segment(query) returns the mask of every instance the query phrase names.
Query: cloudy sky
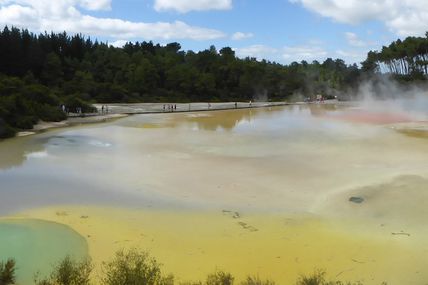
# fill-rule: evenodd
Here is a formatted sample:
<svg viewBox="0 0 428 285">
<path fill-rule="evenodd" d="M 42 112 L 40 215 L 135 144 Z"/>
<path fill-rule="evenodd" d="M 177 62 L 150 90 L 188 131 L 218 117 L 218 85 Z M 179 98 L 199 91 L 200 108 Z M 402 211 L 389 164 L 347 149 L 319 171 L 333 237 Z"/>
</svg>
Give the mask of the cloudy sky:
<svg viewBox="0 0 428 285">
<path fill-rule="evenodd" d="M 323 60 L 328 57 L 343 58 L 349 63 L 363 61 L 368 50 L 377 49 L 393 40 L 411 35 L 424 35 L 428 28 L 428 6 L 425 0 L 237 0 L 0 0 L 0 26 L 11 25 L 27 28 L 34 32 L 53 31 L 60 32 L 81 33 L 119 46 L 127 41 L 152 41 L 163 44 L 173 41 L 179 41 L 185 50 L 203 50 L 213 44 L 218 48 L 228 46 L 234 48 L 239 56 L 249 56 L 268 59 L 283 63 L 305 60 Z"/>
</svg>

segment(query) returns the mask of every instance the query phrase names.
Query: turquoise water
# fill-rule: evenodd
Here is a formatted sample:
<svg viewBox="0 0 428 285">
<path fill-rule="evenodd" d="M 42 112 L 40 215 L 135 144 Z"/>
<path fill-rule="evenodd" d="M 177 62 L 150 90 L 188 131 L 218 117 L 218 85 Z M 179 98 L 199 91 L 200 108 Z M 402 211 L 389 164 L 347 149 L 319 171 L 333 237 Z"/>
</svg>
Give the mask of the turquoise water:
<svg viewBox="0 0 428 285">
<path fill-rule="evenodd" d="M 88 253 L 88 247 L 85 239 L 67 226 L 55 223 L 37 220 L 19 220 L 11 219 L 9 220 L 0 220 L 0 260 L 5 261 L 9 258 L 14 258 L 17 263 L 17 283 L 22 285 L 33 284 L 34 274 L 39 272 L 41 277 L 48 275 L 53 266 L 66 256 L 68 255 L 78 259 L 86 257 Z"/>
</svg>

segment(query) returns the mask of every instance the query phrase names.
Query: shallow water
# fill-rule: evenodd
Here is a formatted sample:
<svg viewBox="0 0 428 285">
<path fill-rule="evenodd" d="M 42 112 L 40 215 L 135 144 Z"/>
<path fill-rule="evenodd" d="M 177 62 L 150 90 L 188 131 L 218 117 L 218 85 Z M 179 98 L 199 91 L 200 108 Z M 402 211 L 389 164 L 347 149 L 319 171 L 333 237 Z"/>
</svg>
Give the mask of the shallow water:
<svg viewBox="0 0 428 285">
<path fill-rule="evenodd" d="M 35 273 L 39 273 L 41 278 L 48 276 L 53 266 L 55 265 L 67 255 L 79 259 L 87 257 L 88 251 L 86 240 L 76 232 L 64 225 L 39 220 L 17 219 L 0 219 L 0 255 L 1 259 L 14 258 L 17 263 L 17 284 L 32 284 Z"/>
<path fill-rule="evenodd" d="M 205 263 L 195 275 L 198 279 L 220 264 L 227 264 L 238 276 L 257 271 L 264 276 L 272 276 L 288 282 L 300 274 L 321 267 L 337 272 L 337 267 L 360 253 L 370 260 L 377 260 L 377 268 L 359 265 L 360 270 L 344 268 L 339 276 L 345 280 L 386 281 L 393 285 L 400 282 L 428 280 L 428 274 L 417 273 L 408 268 L 428 265 L 424 252 L 428 246 L 422 237 L 426 236 L 428 169 L 428 144 L 425 136 L 410 135 L 415 123 L 419 129 L 426 127 L 426 115 L 419 110 L 415 113 L 408 109 L 375 109 L 362 106 L 333 105 L 299 105 L 286 107 L 174 114 L 136 115 L 110 123 L 56 130 L 30 137 L 14 139 L 0 143 L 0 214 L 5 216 L 24 213 L 28 216 L 68 224 L 85 236 L 95 234 L 82 226 L 81 216 L 90 213 L 92 230 L 100 236 L 97 240 L 88 239 L 90 253 L 100 260 L 107 258 L 121 244 L 114 241 L 133 240 L 133 245 L 149 248 L 179 277 L 191 278 L 190 264 L 200 264 L 202 257 L 195 254 L 187 255 L 193 244 L 186 242 L 186 232 L 176 228 L 177 224 L 192 228 L 192 217 L 209 213 L 205 223 L 195 222 L 200 230 L 187 232 L 200 244 L 201 251 L 210 252 L 214 256 L 204 255 Z M 234 231 L 228 234 L 237 238 L 220 243 L 221 235 L 215 239 L 207 235 L 208 228 L 225 233 L 224 214 L 229 212 L 252 217 L 262 230 L 251 232 L 247 222 L 233 219 Z M 247 266 L 242 265 L 254 252 L 251 247 L 260 248 L 268 243 L 271 252 L 296 247 L 287 261 L 252 259 Z M 295 239 L 279 240 L 283 222 L 291 218 L 303 226 L 294 229 L 306 238 L 304 244 Z M 324 243 L 341 244 L 340 250 L 329 256 L 329 262 L 322 258 L 326 244 L 318 242 L 316 231 L 323 231 Z M 117 209 L 119 233 L 113 241 L 108 239 L 113 210 L 93 210 L 100 209 Z M 152 234 L 157 246 L 141 240 L 134 231 L 139 225 Z M 233 248 L 239 248 L 233 262 L 225 262 Z M 65 217 L 55 215 L 63 208 L 75 214 Z M 155 221 L 162 220 L 160 224 L 144 222 L 145 215 L 152 215 Z M 164 232 L 181 234 L 166 242 Z M 393 252 L 406 257 L 391 263 Z M 280 271 L 284 267 L 292 268 L 286 278 Z M 187 257 L 188 268 L 176 260 Z M 164 211 L 174 212 L 174 218 L 165 218 Z M 305 249 L 310 242 L 315 247 L 311 254 Z M 352 203 L 351 197 L 362 198 L 362 203 Z M 386 270 L 387 265 L 397 268 L 394 273 Z M 238 246 L 242 234 L 249 237 Z M 165 252 L 171 242 L 178 246 Z M 138 214 L 126 214 L 128 210 L 142 212 Z M 367 249 L 361 249 L 361 244 L 367 244 Z M 300 257 L 299 267 L 294 259 Z M 72 206 L 79 205 L 79 211 Z"/>
</svg>

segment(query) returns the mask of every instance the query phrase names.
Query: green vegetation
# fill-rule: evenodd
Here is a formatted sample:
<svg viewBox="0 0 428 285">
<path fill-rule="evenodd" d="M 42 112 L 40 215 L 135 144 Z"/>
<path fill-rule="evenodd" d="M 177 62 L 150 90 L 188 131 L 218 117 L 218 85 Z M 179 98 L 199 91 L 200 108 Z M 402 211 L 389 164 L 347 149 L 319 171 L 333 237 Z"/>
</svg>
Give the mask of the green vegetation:
<svg viewBox="0 0 428 285">
<path fill-rule="evenodd" d="M 413 81 L 414 80 L 426 80 L 426 76 L 428 75 L 428 31 L 425 37 L 408 37 L 403 40 L 399 39 L 393 42 L 388 46 L 383 46 L 381 51 L 369 51 L 366 61 L 362 62 L 363 70 L 368 70 L 373 72 L 392 73 L 396 78 Z"/>
<path fill-rule="evenodd" d="M 241 285 L 275 285 L 275 282 L 268 280 L 262 280 L 257 276 L 248 276 L 246 280 L 242 282 L 241 281 Z"/>
<path fill-rule="evenodd" d="M 0 262 L 0 285 L 5 285 L 14 284 L 15 282 L 15 261 L 12 259 L 10 259 L 5 262 L 6 263 Z"/>
<path fill-rule="evenodd" d="M 113 260 L 103 264 L 103 271 L 104 275 L 101 279 L 101 284 L 106 285 L 137 285 L 141 284 L 148 285 L 174 285 L 174 280 L 173 275 L 163 276 L 161 272 L 161 265 L 156 260 L 152 258 L 145 252 L 140 252 L 136 250 L 130 250 L 128 251 L 121 251 L 117 252 Z"/>
<path fill-rule="evenodd" d="M 160 264 L 146 252 L 135 249 L 126 251 L 121 250 L 117 252 L 112 260 L 103 264 L 103 270 L 98 283 L 102 285 L 174 285 L 174 279 L 173 275 L 163 275 Z M 35 278 L 35 285 L 87 285 L 94 284 L 91 280 L 91 275 L 93 270 L 93 266 L 90 260 L 84 260 L 80 262 L 74 260 L 69 257 L 67 257 L 55 266 L 49 277 L 42 279 Z M 302 276 L 296 281 L 295 285 L 363 285 L 360 283 L 344 283 L 340 281 L 327 281 L 325 277 L 325 272 L 321 271 L 316 271 L 308 276 Z M 182 282 L 178 285 L 233 285 L 235 280 L 231 273 L 221 271 L 217 271 L 208 275 L 205 282 Z M 10 285 L 15 284 L 15 261 L 9 260 L 4 264 L 0 262 L 0 285 Z M 268 280 L 262 280 L 256 276 L 249 276 L 239 285 L 275 285 L 275 282 Z"/>
<path fill-rule="evenodd" d="M 198 102 L 266 100 L 290 100 L 297 94 L 307 97 L 322 94 L 327 98 L 347 93 L 356 93 L 361 81 L 384 76 L 389 73 L 400 79 L 408 81 L 426 79 L 428 68 L 428 38 L 409 37 L 403 41 L 398 40 L 383 48 L 381 52 L 371 51 L 360 68 L 355 64 L 347 66 L 343 60 L 327 58 L 324 62 L 292 62 L 288 66 L 264 60 L 259 61 L 254 58 L 237 58 L 234 51 L 228 46 L 218 50 L 214 46 L 199 52 L 183 51 L 179 43 L 174 42 L 163 46 L 149 42 L 128 43 L 122 48 L 116 48 L 90 39 L 78 34 L 74 35 L 47 33 L 36 35 L 26 30 L 5 27 L 0 33 L 0 138 L 12 136 L 16 130 L 30 128 L 39 120 L 57 121 L 65 119 L 65 115 L 59 106 L 66 105 L 69 112 L 90 112 L 95 111 L 89 103 L 128 102 Z"/>
<path fill-rule="evenodd" d="M 229 273 L 227 273 L 222 271 L 218 271 L 214 273 L 207 276 L 206 285 L 233 285 L 234 281 L 234 277 Z"/>
<path fill-rule="evenodd" d="M 85 260 L 81 262 L 74 261 L 68 256 L 57 265 L 56 265 L 50 277 L 39 280 L 36 275 L 35 282 L 36 285 L 90 285 L 90 275 L 93 268 L 92 264 L 90 260 Z"/>
</svg>

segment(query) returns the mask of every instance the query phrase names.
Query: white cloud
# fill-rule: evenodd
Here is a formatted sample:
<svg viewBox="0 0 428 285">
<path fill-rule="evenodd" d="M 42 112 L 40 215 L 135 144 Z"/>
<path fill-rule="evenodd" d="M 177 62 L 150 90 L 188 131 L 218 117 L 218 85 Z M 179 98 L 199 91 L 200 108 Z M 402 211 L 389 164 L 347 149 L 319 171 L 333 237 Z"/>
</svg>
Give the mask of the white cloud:
<svg viewBox="0 0 428 285">
<path fill-rule="evenodd" d="M 322 16 L 330 18 L 342 23 L 355 24 L 360 23 L 365 21 L 376 20 L 383 22 L 390 30 L 402 36 L 415 35 L 423 35 L 428 29 L 428 6 L 426 0 L 288 0 L 293 3 L 299 3 L 308 9 Z"/>
<path fill-rule="evenodd" d="M 329 57 L 334 59 L 339 58 L 343 59 L 348 64 L 359 63 L 365 59 L 366 53 L 367 52 L 360 49 L 346 50 L 329 50 L 324 48 L 323 44 L 311 44 L 309 43 L 305 45 L 295 46 L 287 46 L 279 48 L 276 48 L 264 45 L 252 45 L 247 47 L 235 48 L 234 49 L 238 57 L 251 57 L 259 59 L 257 60 L 265 59 L 286 64 L 293 62 L 300 62 L 304 60 L 308 62 L 311 62 L 315 60 L 321 62 L 325 61 Z"/>
<path fill-rule="evenodd" d="M 251 33 L 235 32 L 237 33 L 234 33 L 231 37 L 232 40 L 241 40 L 249 38 L 251 38 L 255 35 Z"/>
<path fill-rule="evenodd" d="M 95 10 L 93 11 L 100 10 L 111 10 L 111 0 L 83 0 L 79 2 L 81 2 L 81 6 L 86 9 L 91 10 Z"/>
<path fill-rule="evenodd" d="M 118 48 L 123 47 L 126 43 L 130 42 L 126 40 L 117 40 L 109 44 L 112 46 Z"/>
<path fill-rule="evenodd" d="M 359 63 L 365 60 L 367 52 L 356 51 L 336 50 L 335 52 L 336 54 L 335 58 L 336 57 L 340 58 L 344 60 L 348 63 Z"/>
<path fill-rule="evenodd" d="M 153 23 L 133 22 L 120 19 L 108 18 L 99 18 L 85 14 L 80 10 L 105 10 L 110 8 L 111 4 L 111 0 L 57 0 L 53 1 L 49 0 L 0 0 L 0 26 L 11 25 L 30 29 L 34 31 L 53 31 L 60 32 L 65 31 L 73 33 L 84 33 L 85 35 L 111 37 L 117 39 L 133 39 L 135 38 L 168 40 L 175 39 L 211 40 L 227 36 L 218 30 L 192 26 L 180 21 L 172 22 L 157 22 Z"/>
<path fill-rule="evenodd" d="M 360 39 L 359 38 L 355 33 L 350 32 L 346 32 L 345 35 L 346 38 L 349 45 L 356 47 L 364 47 L 368 45 L 369 44 Z"/>
<path fill-rule="evenodd" d="M 321 60 L 326 58 L 328 54 L 328 52 L 321 47 L 315 46 L 295 46 L 291 47 L 284 47 L 282 54 L 282 56 L 285 60 L 290 61 L 288 60 L 295 61 L 300 61 L 304 60 L 308 61 L 317 60 Z"/>
<path fill-rule="evenodd" d="M 272 58 L 276 57 L 278 53 L 278 49 L 273 48 L 265 45 L 251 45 L 251 46 L 240 48 L 234 48 L 234 49 L 236 53 L 239 57 L 253 57 L 259 59 L 265 59 Z"/>
<path fill-rule="evenodd" d="M 182 13 L 186 13 L 190 11 L 218 10 L 227 10 L 232 8 L 232 0 L 155 0 L 154 7 L 156 11 L 174 10 Z"/>
<path fill-rule="evenodd" d="M 287 46 L 280 48 L 276 48 L 264 45 L 251 45 L 251 46 L 239 48 L 235 48 L 237 56 L 242 57 L 253 57 L 259 60 L 263 59 L 267 59 L 273 61 L 285 63 L 289 63 L 295 61 L 299 62 L 303 60 L 309 61 L 318 60 L 324 61 L 330 54 L 320 46 L 314 46 L 310 45 L 306 46 Z"/>
</svg>

